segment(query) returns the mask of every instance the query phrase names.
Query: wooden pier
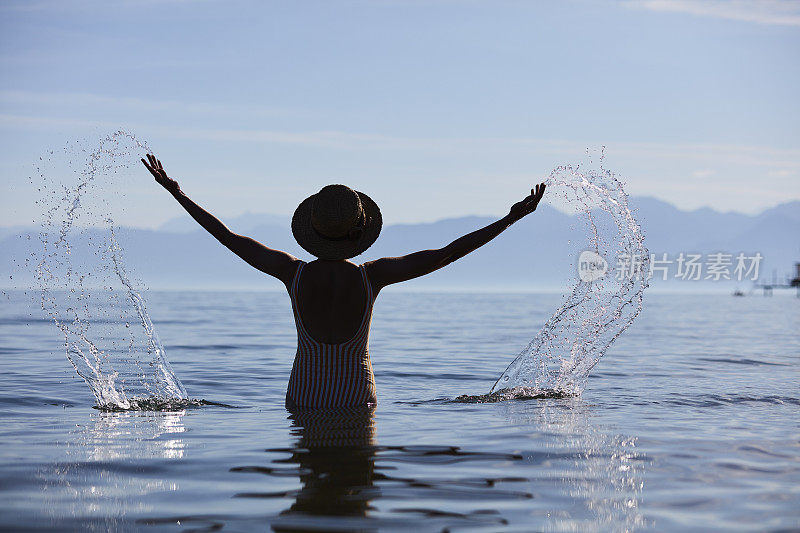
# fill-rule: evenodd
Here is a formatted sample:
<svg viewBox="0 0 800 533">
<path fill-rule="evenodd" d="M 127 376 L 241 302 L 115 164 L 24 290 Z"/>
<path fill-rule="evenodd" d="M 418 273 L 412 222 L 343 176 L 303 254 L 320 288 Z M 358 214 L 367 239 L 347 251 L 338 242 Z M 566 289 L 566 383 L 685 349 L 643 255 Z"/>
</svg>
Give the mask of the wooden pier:
<svg viewBox="0 0 800 533">
<path fill-rule="evenodd" d="M 776 272 L 773 272 L 773 281 L 770 283 L 758 283 L 754 285 L 754 289 L 761 289 L 764 296 L 772 296 L 774 289 L 790 289 L 794 288 L 797 292 L 797 297 L 800 298 L 800 263 L 795 263 L 796 271 L 795 276 L 792 280 L 787 277 L 786 281 L 782 283 L 777 281 L 777 276 Z"/>
</svg>

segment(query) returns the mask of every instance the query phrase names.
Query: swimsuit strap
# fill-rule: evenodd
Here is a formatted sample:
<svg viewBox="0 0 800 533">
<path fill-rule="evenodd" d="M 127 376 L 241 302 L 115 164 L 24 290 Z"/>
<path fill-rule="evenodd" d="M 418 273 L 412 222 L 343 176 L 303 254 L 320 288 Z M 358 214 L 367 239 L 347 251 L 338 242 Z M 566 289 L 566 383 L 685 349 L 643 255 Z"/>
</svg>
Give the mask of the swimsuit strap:
<svg viewBox="0 0 800 533">
<path fill-rule="evenodd" d="M 296 270 L 290 289 L 290 297 L 295 317 L 295 321 L 297 326 L 298 332 L 303 336 L 313 342 L 315 342 L 305 329 L 300 317 L 298 300 L 297 297 L 297 292 L 301 273 L 306 263 L 301 261 Z"/>
<path fill-rule="evenodd" d="M 292 302 L 294 305 L 296 296 L 297 288 L 301 272 L 306 263 L 302 261 L 300 261 L 296 269 L 289 291 Z"/>
<path fill-rule="evenodd" d="M 362 278 L 364 284 L 367 301 L 367 306 L 365 309 L 365 311 L 371 307 L 373 303 L 374 299 L 373 292 L 370 281 L 367 275 L 366 270 L 363 264 L 358 266 L 361 272 Z"/>
<path fill-rule="evenodd" d="M 360 338 L 368 334 L 370 321 L 372 312 L 372 308 L 374 301 L 372 288 L 364 267 L 362 263 L 359 267 L 364 285 L 366 301 L 364 311 L 360 325 L 356 335 L 354 335 L 353 339 Z"/>
</svg>

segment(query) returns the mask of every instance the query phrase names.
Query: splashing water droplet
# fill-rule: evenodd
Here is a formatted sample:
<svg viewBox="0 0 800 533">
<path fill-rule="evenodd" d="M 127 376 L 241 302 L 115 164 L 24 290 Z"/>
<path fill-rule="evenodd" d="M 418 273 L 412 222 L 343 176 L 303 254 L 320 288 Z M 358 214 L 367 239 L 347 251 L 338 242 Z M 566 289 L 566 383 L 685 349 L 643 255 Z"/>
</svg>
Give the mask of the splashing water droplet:
<svg viewBox="0 0 800 533">
<path fill-rule="evenodd" d="M 578 395 L 583 391 L 589 373 L 612 344 L 632 323 L 641 311 L 644 291 L 648 286 L 649 252 L 645 246 L 642 230 L 628 205 L 628 198 L 620 181 L 607 169 L 591 170 L 569 166 L 555 168 L 546 182 L 549 200 L 558 202 L 579 216 L 587 232 L 583 250 L 591 252 L 587 256 L 598 260 L 573 265 L 573 286 L 562 305 L 553 314 L 532 341 L 509 366 L 491 389 L 490 395 L 509 398 L 536 397 L 544 393 Z M 598 265 L 605 271 L 609 265 L 617 265 L 620 258 L 629 258 L 631 265 L 628 272 L 597 272 Z M 583 267 L 594 269 L 582 276 Z"/>
<path fill-rule="evenodd" d="M 171 368 L 146 309 L 145 301 L 125 270 L 121 247 L 116 232 L 108 201 L 121 195 L 114 187 L 121 171 L 137 164 L 141 151 L 148 151 L 147 146 L 125 130 L 107 136 L 93 149 L 69 144 L 61 153 L 48 152 L 37 169 L 42 197 L 38 203 L 43 210 L 39 236 L 40 246 L 32 255 L 43 311 L 50 316 L 64 336 L 67 358 L 94 394 L 98 407 L 106 409 L 133 409 L 156 405 L 175 405 L 189 401 L 184 387 Z"/>
</svg>

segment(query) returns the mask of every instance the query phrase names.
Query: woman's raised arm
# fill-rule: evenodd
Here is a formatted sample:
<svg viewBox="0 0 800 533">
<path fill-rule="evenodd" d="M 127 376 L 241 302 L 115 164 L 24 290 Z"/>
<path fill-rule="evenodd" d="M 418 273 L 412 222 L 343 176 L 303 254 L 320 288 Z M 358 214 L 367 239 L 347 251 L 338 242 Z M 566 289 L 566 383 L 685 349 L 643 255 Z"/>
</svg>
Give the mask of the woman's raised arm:
<svg viewBox="0 0 800 533">
<path fill-rule="evenodd" d="M 248 237 L 236 234 L 229 229 L 220 221 L 202 208 L 184 194 L 175 180 L 168 177 L 160 161 L 151 154 L 147 154 L 147 160 L 141 159 L 143 163 L 158 183 L 164 187 L 198 223 L 220 242 L 253 267 L 279 279 L 286 285 L 290 285 L 296 268 L 298 259 L 285 252 L 268 248 L 257 241 Z"/>
<path fill-rule="evenodd" d="M 389 257 L 376 260 L 365 264 L 370 279 L 376 291 L 388 285 L 405 281 L 425 275 L 437 270 L 461 258 L 492 240 L 512 224 L 535 210 L 543 196 L 546 187 L 543 182 L 531 190 L 531 195 L 513 205 L 508 215 L 489 225 L 457 239 L 441 249 L 421 251 L 400 257 Z"/>
</svg>

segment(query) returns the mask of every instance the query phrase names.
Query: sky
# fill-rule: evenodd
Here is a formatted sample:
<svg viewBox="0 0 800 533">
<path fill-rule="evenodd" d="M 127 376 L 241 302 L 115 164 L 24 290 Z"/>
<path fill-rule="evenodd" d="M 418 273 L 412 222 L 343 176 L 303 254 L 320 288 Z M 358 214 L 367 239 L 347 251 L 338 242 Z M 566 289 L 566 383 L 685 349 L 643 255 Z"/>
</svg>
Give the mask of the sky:
<svg viewBox="0 0 800 533">
<path fill-rule="evenodd" d="M 41 154 L 78 139 L 90 143 L 121 127 L 145 141 L 189 196 L 222 218 L 252 211 L 290 215 L 300 201 L 328 183 L 346 183 L 377 200 L 387 223 L 418 222 L 471 214 L 500 215 L 559 164 L 587 164 L 587 155 L 604 150 L 604 166 L 622 177 L 630 194 L 656 197 L 684 209 L 705 208 L 753 213 L 800 196 L 800 1 L 653 0 L 644 2 L 467 0 L 280 1 L 164 0 L 75 1 L 5 0 L 0 5 L 0 159 L 0 226 L 27 224 L 36 218 L 37 187 L 27 179 Z M 127 209 L 119 223 L 154 228 L 182 211 L 142 168 L 141 179 L 126 190 Z"/>
</svg>

